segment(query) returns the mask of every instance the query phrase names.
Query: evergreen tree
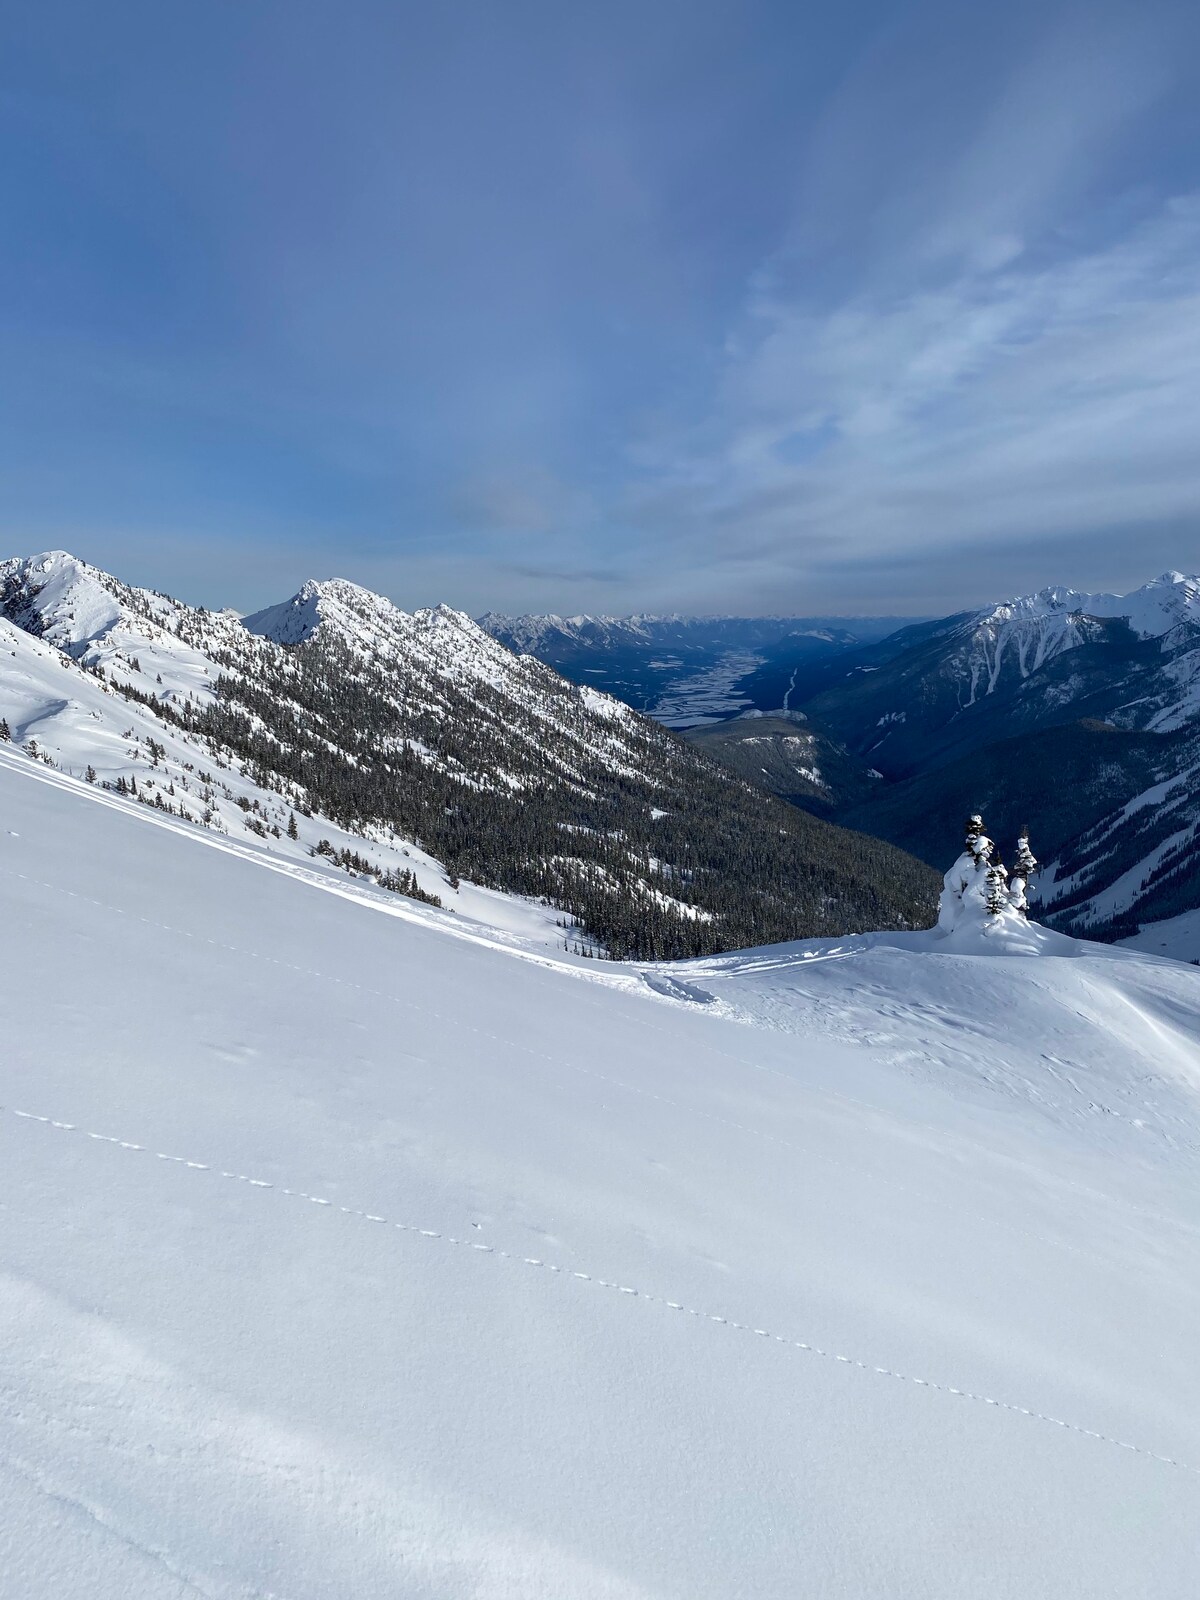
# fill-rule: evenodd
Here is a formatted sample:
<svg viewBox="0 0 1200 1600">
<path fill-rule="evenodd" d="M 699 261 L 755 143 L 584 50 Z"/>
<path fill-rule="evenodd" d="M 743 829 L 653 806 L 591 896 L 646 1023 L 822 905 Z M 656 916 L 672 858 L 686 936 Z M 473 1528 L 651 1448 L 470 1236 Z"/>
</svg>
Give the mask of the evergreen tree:
<svg viewBox="0 0 1200 1600">
<path fill-rule="evenodd" d="M 1007 881 L 1008 877 L 1007 869 L 998 859 L 991 862 L 987 868 L 986 875 L 985 906 L 989 916 L 998 916 L 1009 904 Z"/>
<path fill-rule="evenodd" d="M 982 816 L 978 814 L 974 814 L 969 817 L 965 831 L 965 844 L 966 850 L 980 867 L 986 867 L 990 862 L 993 845 L 984 832 Z"/>
<path fill-rule="evenodd" d="M 972 926 L 981 927 L 992 906 L 997 869 L 993 864 L 993 843 L 985 833 L 982 817 L 977 813 L 967 819 L 963 852 L 945 875 L 943 890 L 939 900 L 938 929 L 946 935 Z M 998 868 L 999 873 L 1004 874 L 1003 866 Z"/>
<path fill-rule="evenodd" d="M 1038 869 L 1038 863 L 1031 850 L 1027 828 L 1019 836 L 1013 870 L 1008 890 L 1008 904 L 1021 914 L 1025 914 L 1028 908 L 1027 893 L 1029 882 Z"/>
<path fill-rule="evenodd" d="M 0 742 L 10 742 L 12 737 L 10 727 L 6 718 L 0 718 Z"/>
<path fill-rule="evenodd" d="M 292 840 L 298 839 L 298 828 L 295 813 L 293 810 L 289 816 L 289 820 L 287 830 L 287 836 Z"/>
</svg>

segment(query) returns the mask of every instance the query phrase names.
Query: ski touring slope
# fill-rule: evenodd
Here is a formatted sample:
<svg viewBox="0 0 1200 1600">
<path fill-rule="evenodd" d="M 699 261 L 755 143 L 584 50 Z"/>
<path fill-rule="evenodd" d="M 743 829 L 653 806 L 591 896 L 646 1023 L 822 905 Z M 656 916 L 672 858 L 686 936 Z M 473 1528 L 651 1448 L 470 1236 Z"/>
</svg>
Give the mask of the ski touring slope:
<svg viewBox="0 0 1200 1600">
<path fill-rule="evenodd" d="M 580 961 L 200 830 L 82 785 L 16 753 L 0 752 L 0 1342 L 0 1594 L 7 1600 L 252 1600 L 833 1597 L 838 1600 L 1194 1596 L 1200 1535 L 1199 1321 L 1200 971 L 1176 962 L 1031 935 L 983 955 L 919 935 L 780 947 L 667 968 Z"/>
</svg>

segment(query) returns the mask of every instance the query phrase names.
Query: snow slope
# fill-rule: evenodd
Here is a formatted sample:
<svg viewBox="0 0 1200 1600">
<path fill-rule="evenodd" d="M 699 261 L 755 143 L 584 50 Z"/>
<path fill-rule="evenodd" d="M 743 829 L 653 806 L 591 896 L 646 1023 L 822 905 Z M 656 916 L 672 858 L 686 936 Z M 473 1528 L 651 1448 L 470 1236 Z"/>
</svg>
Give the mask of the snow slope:
<svg viewBox="0 0 1200 1600">
<path fill-rule="evenodd" d="M 220 653 L 235 652 L 253 674 L 257 654 L 273 647 L 249 632 L 235 612 L 208 613 L 155 593 L 131 587 L 64 552 L 0 562 L 0 710 L 18 747 L 29 743 L 58 768 L 81 778 L 90 767 L 100 785 L 135 782 L 145 805 L 159 801 L 182 818 L 234 839 L 257 839 L 286 861 L 307 862 L 320 841 L 364 856 L 385 872 L 412 871 L 420 887 L 465 917 L 537 940 L 549 948 L 563 945 L 558 912 L 529 898 L 450 878 L 442 864 L 412 841 L 380 826 L 349 830 L 303 805 L 304 793 L 261 788 L 242 764 L 116 690 L 120 687 L 157 699 L 167 708 L 214 703 Z M 323 592 L 346 590 L 416 631 L 440 613 L 419 613 L 415 620 L 352 584 L 312 584 L 276 612 L 295 617 L 311 599 L 310 633 L 321 619 L 318 604 Z M 354 623 L 354 637 L 366 645 L 374 642 L 344 605 L 334 614 L 336 622 Z M 508 656 L 480 634 L 485 651 Z M 298 831 L 294 841 L 286 832 L 292 815 Z M 493 678 L 496 664 L 488 660 L 483 669 Z M 6 598 L 14 618 L 3 615 Z"/>
<path fill-rule="evenodd" d="M 1194 910 L 1169 918 L 1144 924 L 1139 933 L 1118 942 L 1126 948 L 1148 952 L 1178 960 L 1200 964 L 1200 910 Z"/>
<path fill-rule="evenodd" d="M 421 888 L 461 915 L 558 949 L 564 941 L 554 910 L 524 897 L 502 893 L 462 880 L 452 884 L 442 864 L 412 842 L 380 827 L 352 833 L 320 814 L 294 810 L 287 797 L 258 787 L 238 765 L 214 759 L 206 747 L 144 708 L 119 697 L 101 681 L 77 672 L 66 676 L 60 649 L 25 633 L 0 616 L 0 713 L 10 725 L 14 745 L 30 742 L 58 768 L 81 778 L 90 766 L 100 784 L 137 783 L 143 804 L 151 807 L 158 797 L 184 820 L 231 839 L 250 840 L 257 822 L 277 828 L 280 836 L 264 838 L 261 846 L 285 861 L 307 864 L 316 874 L 340 872 L 311 857 L 311 848 L 326 839 L 333 847 L 362 853 L 385 871 L 412 870 Z M 161 667 L 168 676 L 179 661 L 152 654 L 144 636 L 138 636 L 142 677 Z M 206 692 L 206 669 L 201 659 L 193 691 L 198 697 Z M 285 831 L 293 814 L 298 828 L 295 841 Z"/>
<path fill-rule="evenodd" d="M 1194 1357 L 1200 1228 L 1196 1178 L 1200 973 L 1178 964 L 1031 934 L 998 956 L 951 949 L 920 935 L 779 947 L 667 968 L 569 961 L 438 912 L 102 794 L 12 752 L 0 751 L 0 951 L 6 999 L 0 1036 L 0 1328 L 0 1594 L 31 1600 L 464 1597 L 1098 1597 L 1191 1596 L 1200 1498 L 1200 1379 Z"/>
</svg>

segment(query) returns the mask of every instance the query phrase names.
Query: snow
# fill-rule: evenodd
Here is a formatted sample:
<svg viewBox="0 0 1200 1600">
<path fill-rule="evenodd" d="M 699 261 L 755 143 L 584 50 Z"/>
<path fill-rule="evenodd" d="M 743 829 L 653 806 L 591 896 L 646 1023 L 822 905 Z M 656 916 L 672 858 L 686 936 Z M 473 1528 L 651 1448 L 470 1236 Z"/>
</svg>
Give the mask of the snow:
<svg viewBox="0 0 1200 1600">
<path fill-rule="evenodd" d="M 1148 952 L 1180 961 L 1200 962 L 1200 909 L 1185 912 L 1170 918 L 1143 923 L 1137 934 L 1118 941 L 1124 948 Z"/>
<path fill-rule="evenodd" d="M 1172 571 L 1127 594 L 1085 593 L 1067 587 L 1053 587 L 1007 602 L 983 615 L 998 622 L 1067 618 L 1080 615 L 1101 618 L 1124 618 L 1140 638 L 1161 637 L 1184 621 L 1200 622 L 1200 576 L 1189 576 Z"/>
<path fill-rule="evenodd" d="M 444 866 L 412 843 L 377 827 L 352 833 L 305 809 L 308 796 L 298 787 L 284 794 L 260 788 L 230 752 L 213 754 L 206 742 L 114 689 L 157 699 L 179 709 L 212 703 L 223 669 L 252 678 L 261 667 L 279 671 L 281 653 L 321 634 L 391 676 L 408 708 L 445 713 L 447 683 L 476 697 L 483 686 L 505 697 L 515 713 L 505 724 L 513 740 L 523 740 L 570 777 L 580 779 L 586 755 L 620 777 L 637 771 L 644 730 L 627 706 L 590 688 L 575 689 L 534 659 L 516 657 L 462 613 L 445 606 L 405 614 L 385 598 L 345 580 L 309 581 L 290 600 L 244 619 L 231 612 L 210 613 L 129 585 L 61 551 L 0 562 L 0 710 L 20 747 L 33 739 L 34 749 L 61 770 L 81 776 L 91 768 L 100 786 L 135 783 L 142 798 L 200 826 L 237 837 L 261 837 L 284 858 L 306 859 L 321 840 L 365 858 L 383 873 L 411 869 L 421 890 L 438 895 L 450 909 L 558 949 L 566 943 L 557 912 L 535 901 L 452 881 Z M 401 741 L 424 762 L 451 773 L 462 784 L 482 785 L 420 740 Z M 486 777 L 490 786 L 521 790 L 526 780 L 494 767 Z M 299 838 L 286 838 L 294 812 Z"/>
<path fill-rule="evenodd" d="M 243 618 L 244 625 L 249 631 L 288 646 L 294 646 L 307 641 L 322 623 L 322 584 L 311 579 L 289 600 L 264 609 Z"/>
<path fill-rule="evenodd" d="M 581 705 L 594 724 L 590 730 L 571 727 L 576 742 L 604 761 L 614 773 L 631 774 L 618 731 L 636 734 L 632 712 L 621 702 L 590 687 L 576 689 L 568 700 L 561 694 L 562 684 L 556 674 L 529 655 L 515 655 L 464 613 L 445 605 L 405 613 L 386 598 L 346 580 L 308 580 L 291 600 L 245 617 L 244 626 L 252 634 L 290 648 L 327 632 L 373 667 L 392 666 L 411 699 L 418 674 L 434 684 L 440 679 L 473 693 L 482 685 L 517 699 L 545 726 L 561 734 L 568 724 L 570 708 Z M 513 722 L 512 737 L 530 739 L 529 732 Z M 522 786 L 506 774 L 499 777 L 514 787 Z"/>
<path fill-rule="evenodd" d="M 579 687 L 580 698 L 588 710 L 610 721 L 624 721 L 630 719 L 630 708 L 620 701 L 587 685 Z"/>
<path fill-rule="evenodd" d="M 262 848 L 286 861 L 302 863 L 316 874 L 344 874 L 309 854 L 320 840 L 361 855 L 386 872 L 412 870 L 420 888 L 436 895 L 457 914 L 557 948 L 564 942 L 555 911 L 527 898 L 508 895 L 462 880 L 453 888 L 444 866 L 412 841 L 379 829 L 354 834 L 317 812 L 307 817 L 285 796 L 258 788 L 239 767 L 216 762 L 205 745 L 157 718 L 150 710 L 117 696 L 105 683 L 79 670 L 44 638 L 34 638 L 0 616 L 0 716 L 9 722 L 14 747 L 31 740 L 58 768 L 81 778 L 90 765 L 101 785 L 134 780 L 148 806 L 158 796 L 199 829 L 207 812 L 207 830 L 248 842 L 257 838 L 251 823 L 278 827 L 281 836 L 262 839 Z M 178 683 L 193 654 L 180 644 L 174 655 L 139 634 L 133 635 L 144 672 L 125 674 L 125 681 L 154 684 L 150 664 L 162 665 L 164 682 Z M 107 661 L 116 650 L 110 633 L 101 645 Z M 294 813 L 298 838 L 289 840 L 286 829 Z M 161 752 L 151 764 L 151 740 Z M 245 811 L 241 802 L 260 808 Z"/>
<path fill-rule="evenodd" d="M 1124 619 L 1139 638 L 1162 640 L 1162 650 L 1173 649 L 1200 625 L 1200 578 L 1168 573 L 1126 595 L 1081 592 L 1067 587 L 1052 587 L 982 609 L 960 626 L 963 644 L 953 662 L 962 685 L 959 704 L 964 711 L 999 688 L 1006 664 L 1014 666 L 1021 681 L 1029 678 L 1051 660 L 1092 640 L 1097 631 L 1091 619 Z M 1149 725 L 1166 731 L 1181 725 L 1197 692 L 1194 681 L 1200 669 L 1190 652 L 1180 661 L 1166 663 L 1165 671 L 1178 682 L 1178 692 Z M 1068 679 L 1057 686 L 1057 701 L 1066 706 L 1085 685 Z"/>
<path fill-rule="evenodd" d="M 5 1591 L 24 1600 L 173 1600 L 181 1594 L 314 1600 L 555 1596 L 961 1600 L 1192 1595 L 1200 1432 L 1197 1316 L 1200 972 L 1174 962 L 1028 931 L 997 960 L 925 934 L 808 942 L 668 967 L 575 960 L 243 841 L 189 827 L 0 750 L 0 960 L 5 977 L 0 1126 L 5 1181 L 0 1219 L 0 1542 Z"/>
</svg>

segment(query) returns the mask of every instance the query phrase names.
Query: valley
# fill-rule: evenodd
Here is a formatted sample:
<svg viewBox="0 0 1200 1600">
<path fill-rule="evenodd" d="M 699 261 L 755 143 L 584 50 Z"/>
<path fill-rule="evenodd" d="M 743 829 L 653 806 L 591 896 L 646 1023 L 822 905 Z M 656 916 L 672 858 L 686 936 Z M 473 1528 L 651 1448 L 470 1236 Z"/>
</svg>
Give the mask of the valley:
<svg viewBox="0 0 1200 1600">
<path fill-rule="evenodd" d="M 747 780 L 816 815 L 896 844 L 935 867 L 947 857 L 966 814 L 984 809 L 1006 840 L 1027 824 L 1041 842 L 1040 910 L 1056 927 L 1092 938 L 1126 940 L 1200 906 L 1200 580 L 1173 571 L 1124 596 L 1055 588 L 930 622 L 911 623 L 869 642 L 854 637 L 857 620 L 825 619 L 825 643 L 790 635 L 775 642 L 772 661 L 749 672 L 733 686 L 739 700 L 721 720 L 689 723 L 686 736 Z M 1200 959 L 1200 947 L 1183 921 L 1170 945 Z M 591 658 L 577 652 L 577 670 Z"/>
</svg>

